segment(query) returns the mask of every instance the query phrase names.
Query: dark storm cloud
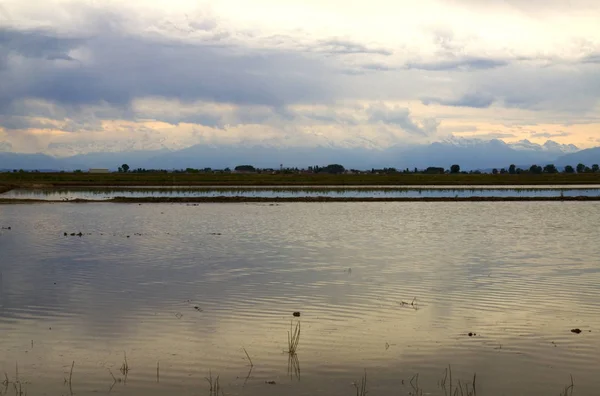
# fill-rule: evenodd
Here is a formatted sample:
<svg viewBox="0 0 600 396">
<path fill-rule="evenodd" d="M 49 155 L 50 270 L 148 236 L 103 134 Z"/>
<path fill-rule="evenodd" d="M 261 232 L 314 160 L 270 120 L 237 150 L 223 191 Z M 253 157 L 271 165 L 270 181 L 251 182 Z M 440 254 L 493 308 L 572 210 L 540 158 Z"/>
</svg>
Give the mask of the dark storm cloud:
<svg viewBox="0 0 600 396">
<path fill-rule="evenodd" d="M 20 98 L 37 98 L 68 105 L 92 104 L 103 101 L 115 105 L 127 105 L 135 97 L 156 96 L 186 100 L 202 100 L 240 104 L 262 104 L 275 106 L 327 98 L 329 93 L 323 84 L 329 71 L 322 63 L 308 59 L 292 52 L 278 51 L 258 51 L 220 46 L 181 43 L 174 40 L 134 37 L 115 30 L 91 37 L 66 38 L 47 30 L 18 31 L 2 27 L 0 31 L 0 53 L 4 53 L 4 67 L 0 69 L 3 88 L 0 92 L 0 107 Z M 73 49 L 88 54 L 76 62 L 71 60 Z M 10 58 L 19 57 L 19 66 L 11 66 Z"/>
<path fill-rule="evenodd" d="M 457 99 L 448 100 L 437 98 L 426 98 L 422 99 L 422 103 L 426 105 L 432 104 L 438 104 L 446 106 L 459 107 L 484 108 L 488 108 L 495 102 L 494 98 L 488 95 L 482 94 L 467 94 Z"/>
<path fill-rule="evenodd" d="M 65 37 L 60 37 L 54 34 L 40 30 L 35 32 L 20 31 L 5 29 L 0 29 L 0 47 L 5 54 L 15 53 L 23 56 L 27 58 L 38 58 L 52 60 L 58 59 L 69 60 L 73 60 L 67 53 L 82 44 L 82 40 Z"/>
</svg>

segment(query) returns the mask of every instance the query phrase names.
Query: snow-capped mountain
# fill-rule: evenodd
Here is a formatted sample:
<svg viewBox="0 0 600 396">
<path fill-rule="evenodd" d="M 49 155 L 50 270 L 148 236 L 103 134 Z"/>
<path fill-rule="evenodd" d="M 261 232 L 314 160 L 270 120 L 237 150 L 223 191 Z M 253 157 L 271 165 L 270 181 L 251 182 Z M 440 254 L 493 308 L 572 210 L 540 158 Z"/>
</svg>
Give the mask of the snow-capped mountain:
<svg viewBox="0 0 600 396">
<path fill-rule="evenodd" d="M 571 153 L 579 151 L 578 147 L 572 144 L 561 144 L 552 140 L 548 140 L 542 145 L 532 142 L 527 139 L 523 139 L 516 142 L 505 143 L 509 147 L 514 150 L 521 151 L 544 152 L 558 154 L 558 155 Z M 439 142 L 445 145 L 459 147 L 475 147 L 485 145 L 487 142 L 498 141 L 503 143 L 505 142 L 496 139 L 486 140 L 475 138 L 468 138 L 452 136 Z"/>
<path fill-rule="evenodd" d="M 129 140 L 125 141 L 114 141 L 92 142 L 62 143 L 50 143 L 44 153 L 56 157 L 68 157 L 78 155 L 83 155 L 93 153 L 113 153 L 135 151 L 150 151 L 166 149 L 166 145 L 159 141 L 155 142 Z M 182 147 L 174 147 L 177 149 Z"/>
<path fill-rule="evenodd" d="M 559 154 L 564 154 L 573 153 L 579 151 L 578 147 L 572 144 L 561 144 L 551 140 L 548 140 L 542 145 L 534 143 L 526 139 L 516 142 L 507 144 L 514 150 L 532 151 L 543 152 L 549 152 Z"/>
</svg>

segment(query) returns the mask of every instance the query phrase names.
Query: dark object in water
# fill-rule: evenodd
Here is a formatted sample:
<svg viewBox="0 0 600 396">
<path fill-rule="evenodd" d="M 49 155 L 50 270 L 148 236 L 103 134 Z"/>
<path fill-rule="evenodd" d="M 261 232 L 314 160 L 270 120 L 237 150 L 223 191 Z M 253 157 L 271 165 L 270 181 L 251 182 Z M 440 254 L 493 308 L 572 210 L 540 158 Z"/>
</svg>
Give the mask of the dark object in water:
<svg viewBox="0 0 600 396">
<path fill-rule="evenodd" d="M 301 313 L 297 311 L 295 312 L 293 312 L 293 316 L 296 317 L 300 317 Z"/>
<path fill-rule="evenodd" d="M 265 381 L 266 384 L 275 385 L 276 383 L 276 382 L 272 380 L 270 381 Z"/>
<path fill-rule="evenodd" d="M 577 328 L 573 329 L 572 328 L 571 332 L 576 334 L 580 334 L 582 331 L 581 329 Z"/>
<path fill-rule="evenodd" d="M 67 236 L 68 235 L 67 232 L 64 232 L 64 236 Z"/>
<path fill-rule="evenodd" d="M 468 335 L 470 337 L 475 336 L 478 334 L 471 332 L 469 332 Z"/>
</svg>

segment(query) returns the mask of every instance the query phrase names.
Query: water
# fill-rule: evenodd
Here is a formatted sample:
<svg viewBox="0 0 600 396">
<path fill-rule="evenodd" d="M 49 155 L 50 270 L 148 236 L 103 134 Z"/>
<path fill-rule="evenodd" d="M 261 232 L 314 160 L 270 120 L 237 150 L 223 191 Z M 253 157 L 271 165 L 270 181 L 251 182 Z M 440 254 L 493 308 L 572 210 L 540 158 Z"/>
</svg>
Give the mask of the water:
<svg viewBox="0 0 600 396">
<path fill-rule="evenodd" d="M 4 205 L 0 210 L 0 288 L 0 370 L 15 382 L 17 362 L 20 383 L 29 396 L 71 394 L 67 381 L 73 360 L 72 394 L 185 395 L 209 394 L 208 373 L 218 378 L 227 395 L 355 395 L 353 384 L 367 370 L 369 395 L 410 395 L 410 378 L 417 373 L 424 394 L 445 395 L 438 385 L 448 364 L 452 364 L 453 380 L 469 380 L 477 372 L 478 395 L 558 395 L 573 374 L 576 395 L 595 395 L 600 384 L 596 369 L 600 350 L 600 286 L 599 205 L 591 202 L 445 203 L 392 203 L 203 204 L 198 206 L 168 204 Z M 292 319 L 301 321 L 301 336 L 297 356 L 301 372 L 288 371 L 287 336 Z M 125 380 L 120 370 L 126 352 L 130 369 Z M 251 372 L 243 347 L 255 364 Z M 581 328 L 582 334 L 570 333 L 572 328 Z M 83 237 L 63 235 L 82 232 Z M 15 394 L 10 383 L 6 393 Z"/>
<path fill-rule="evenodd" d="M 488 197 L 553 197 L 592 196 L 596 197 L 600 196 L 600 186 L 596 185 L 588 186 L 573 186 L 544 185 L 540 186 L 412 186 L 408 187 L 392 186 L 355 186 L 351 187 L 319 186 L 289 186 L 245 187 L 241 186 L 223 187 L 210 186 L 206 187 L 181 186 L 175 187 L 150 187 L 130 186 L 117 188 L 113 187 L 109 188 L 102 187 L 30 189 L 15 189 L 0 195 L 3 198 L 23 199 L 62 200 L 82 199 L 91 200 L 105 200 L 117 197 L 220 197 L 256 197 L 261 198 L 320 197 L 357 198 L 423 198 Z"/>
</svg>

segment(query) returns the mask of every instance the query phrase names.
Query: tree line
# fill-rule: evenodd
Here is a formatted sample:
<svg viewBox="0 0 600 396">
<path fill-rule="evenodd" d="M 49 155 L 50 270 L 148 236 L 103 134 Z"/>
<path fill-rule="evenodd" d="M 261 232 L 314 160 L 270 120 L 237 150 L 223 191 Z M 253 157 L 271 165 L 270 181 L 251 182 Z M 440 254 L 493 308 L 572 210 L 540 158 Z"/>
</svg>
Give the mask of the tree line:
<svg viewBox="0 0 600 396">
<path fill-rule="evenodd" d="M 366 169 L 346 169 L 342 164 L 331 164 L 324 166 L 316 165 L 305 168 L 291 167 L 267 168 L 261 168 L 250 165 L 237 165 L 232 172 L 241 173 L 262 173 L 285 174 L 310 173 L 317 174 L 321 173 L 332 174 L 352 173 L 357 174 L 394 174 L 398 173 L 409 174 L 480 174 L 484 173 L 499 174 L 546 174 L 565 173 L 569 174 L 582 173 L 600 173 L 600 166 L 594 163 L 591 167 L 579 162 L 576 166 L 567 165 L 561 170 L 553 164 L 542 166 L 536 164 L 524 169 L 512 164 L 506 168 L 494 168 L 488 172 L 477 170 L 463 171 L 459 164 L 453 164 L 448 169 L 441 167 L 414 168 L 399 169 L 392 167 Z M 123 164 L 118 167 L 118 173 L 232 173 L 231 168 L 218 169 L 208 168 L 191 168 L 172 170 L 137 168 L 133 169 L 127 164 Z M 22 169 L 16 170 L 12 172 L 26 172 Z M 79 169 L 75 173 L 83 172 Z"/>
</svg>

